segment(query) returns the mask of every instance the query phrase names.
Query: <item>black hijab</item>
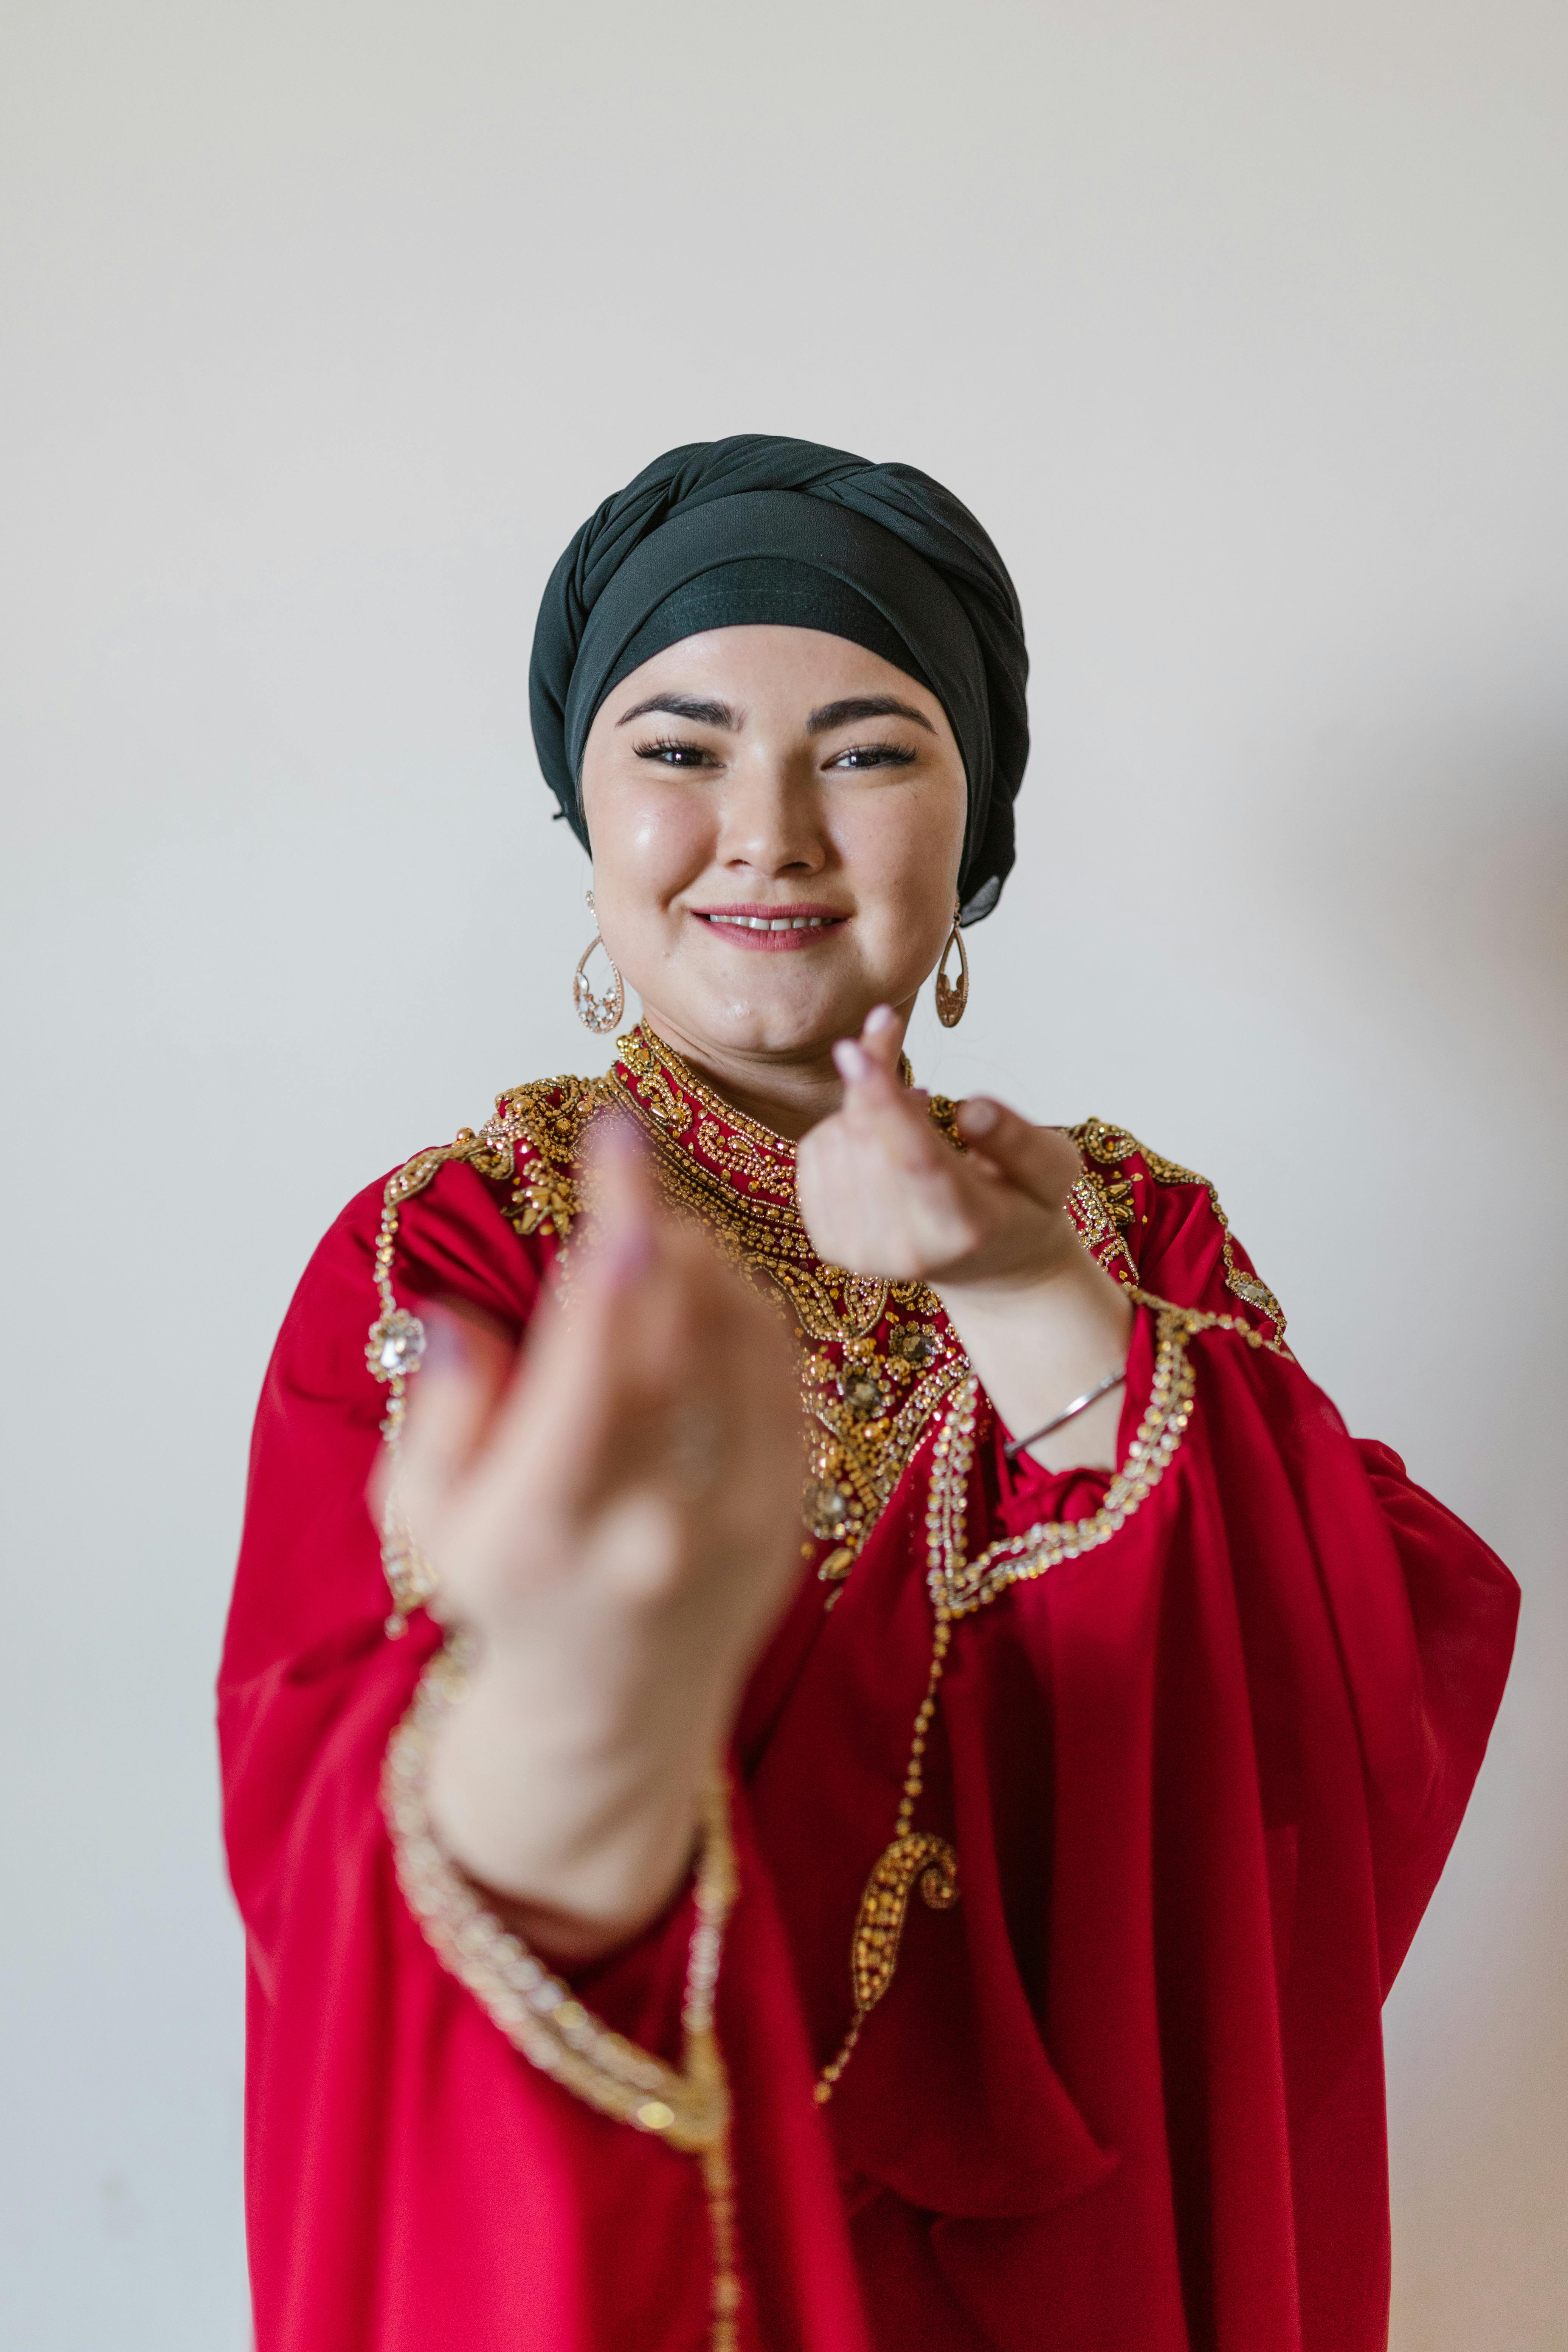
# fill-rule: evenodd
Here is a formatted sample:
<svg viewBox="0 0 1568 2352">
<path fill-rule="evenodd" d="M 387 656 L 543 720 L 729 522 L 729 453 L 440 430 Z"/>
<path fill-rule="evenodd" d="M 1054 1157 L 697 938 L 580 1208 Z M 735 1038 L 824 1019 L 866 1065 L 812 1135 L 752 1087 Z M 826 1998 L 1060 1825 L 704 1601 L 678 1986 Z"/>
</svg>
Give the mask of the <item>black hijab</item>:
<svg viewBox="0 0 1568 2352">
<path fill-rule="evenodd" d="M 965 923 L 992 911 L 1014 859 L 1013 803 L 1027 759 L 1026 657 L 1018 598 L 995 547 L 973 516 L 941 485 L 918 470 L 781 436 L 747 435 L 678 447 L 655 461 L 588 519 L 556 565 L 542 599 L 533 643 L 530 687 L 533 735 L 542 770 L 576 835 L 588 847 L 579 793 L 583 749 L 595 712 L 621 678 L 666 646 L 699 631 L 745 623 L 786 623 L 826 630 L 868 647 L 928 688 L 943 705 L 965 765 L 969 805 L 960 887 Z"/>
</svg>

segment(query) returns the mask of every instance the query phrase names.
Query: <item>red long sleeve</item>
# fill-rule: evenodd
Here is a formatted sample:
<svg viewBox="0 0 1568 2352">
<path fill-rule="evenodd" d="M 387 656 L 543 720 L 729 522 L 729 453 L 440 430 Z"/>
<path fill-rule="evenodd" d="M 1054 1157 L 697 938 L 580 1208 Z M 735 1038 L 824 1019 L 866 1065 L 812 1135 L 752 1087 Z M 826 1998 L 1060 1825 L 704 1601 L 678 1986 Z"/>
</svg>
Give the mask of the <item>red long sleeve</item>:
<svg viewBox="0 0 1568 2352">
<path fill-rule="evenodd" d="M 247 2220 L 258 2352 L 615 2352 L 630 2344 L 696 2349 L 708 2342 L 709 2223 L 694 2161 L 591 2110 L 527 2063 L 435 1956 L 399 1892 L 378 1793 L 384 1752 L 437 1638 L 427 1619 L 390 1643 L 378 1546 L 364 1500 L 384 1396 L 364 1370 L 380 1185 L 351 1204 L 312 1260 L 279 1337 L 258 1414 L 247 1527 L 218 1694 L 230 1870 L 247 1932 Z M 742 1819 L 738 1827 L 743 1891 L 729 1935 L 719 2014 L 733 2088 L 745 2273 L 741 2340 L 747 2352 L 864 2352 L 858 2305 L 780 1929 Z M 518 1244 L 478 1176 L 456 1168 L 405 1218 L 399 1286 L 411 1298 L 461 1296 L 516 1327 L 536 1297 L 541 1255 Z M 685 1907 L 584 1990 L 605 2020 L 634 2039 L 673 2054 L 690 1919 Z"/>
</svg>

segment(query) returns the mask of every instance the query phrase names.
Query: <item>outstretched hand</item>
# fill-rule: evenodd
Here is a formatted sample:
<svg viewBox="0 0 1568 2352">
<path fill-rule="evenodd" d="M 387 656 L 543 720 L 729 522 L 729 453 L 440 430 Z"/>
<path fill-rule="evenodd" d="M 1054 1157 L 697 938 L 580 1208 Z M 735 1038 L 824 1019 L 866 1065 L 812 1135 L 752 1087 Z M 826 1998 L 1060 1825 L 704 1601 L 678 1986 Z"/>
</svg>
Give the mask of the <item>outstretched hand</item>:
<svg viewBox="0 0 1568 2352">
<path fill-rule="evenodd" d="M 396 1500 L 411 1536 L 437 1570 L 439 1612 L 480 1637 L 467 1700 L 443 1723 L 428 1780 L 433 1821 L 451 1856 L 563 1959 L 587 1958 L 637 1930 L 663 1907 L 688 1866 L 702 1783 L 725 1739 L 745 1676 L 798 1572 L 798 1406 L 791 1357 L 778 1320 L 701 1236 L 660 1216 L 637 1139 L 615 1128 L 594 1138 L 589 1174 L 594 1231 L 574 1255 L 569 1305 L 546 1300 L 518 1352 L 492 1331 L 438 1311 L 405 1422 Z"/>
<path fill-rule="evenodd" d="M 903 1085 L 898 1074 L 903 1024 L 884 1005 L 869 1013 L 859 1039 L 840 1041 L 834 1053 L 845 1089 L 840 1109 L 811 1129 L 798 1149 L 799 1201 L 814 1245 L 826 1261 L 862 1273 L 927 1282 L 942 1290 L 1034 1285 L 1058 1268 L 1078 1245 L 1063 1205 L 1082 1165 L 1075 1145 L 1058 1129 L 1033 1127 L 1010 1109 L 982 1097 L 959 1105 L 957 1126 L 970 1150 L 957 1154 L 931 1124 L 927 1093 Z"/>
<path fill-rule="evenodd" d="M 1127 1297 L 1080 1244 L 1064 1205 L 1082 1166 L 1076 1147 L 1059 1129 L 1034 1127 L 1002 1105 L 982 1097 L 959 1104 L 956 1123 L 969 1150 L 958 1154 L 931 1125 L 928 1095 L 900 1084 L 898 1067 L 903 1024 L 885 1005 L 869 1014 L 858 1040 L 841 1040 L 834 1052 L 845 1089 L 840 1109 L 811 1129 L 798 1148 L 798 1199 L 814 1244 L 824 1259 L 856 1272 L 927 1283 L 937 1291 L 979 1377 L 1004 1421 L 1022 1440 L 1116 1371 L 1125 1360 L 1132 1313 Z M 1047 1468 L 1114 1465 L 1120 1401 L 1109 1393 L 1058 1433 L 1027 1448 Z"/>
</svg>

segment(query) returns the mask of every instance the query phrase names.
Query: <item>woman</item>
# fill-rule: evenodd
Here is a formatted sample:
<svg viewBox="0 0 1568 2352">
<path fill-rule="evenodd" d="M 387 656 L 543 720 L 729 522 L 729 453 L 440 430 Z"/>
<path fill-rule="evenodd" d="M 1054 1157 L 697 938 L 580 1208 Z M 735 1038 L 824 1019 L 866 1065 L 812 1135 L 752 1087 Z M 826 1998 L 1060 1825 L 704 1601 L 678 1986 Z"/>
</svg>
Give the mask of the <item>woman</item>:
<svg viewBox="0 0 1568 2352">
<path fill-rule="evenodd" d="M 535 638 L 531 704 L 542 767 L 594 861 L 594 906 L 614 985 L 574 984 L 590 1027 L 614 1026 L 626 979 L 646 1008 L 605 1079 L 532 1083 L 350 1204 L 307 1270 L 268 1375 L 221 1691 L 230 1854 L 250 1951 L 249 2219 L 260 2352 L 647 2346 L 1098 2352 L 1371 2352 L 1387 2330 L 1388 2224 L 1378 2011 L 1461 1819 L 1506 1675 L 1517 1597 L 1507 1570 L 1375 1444 L 1353 1442 L 1286 1346 L 1283 1318 L 1203 1181 L 1109 1126 L 1037 1130 L 998 1103 L 927 1098 L 900 1064 L 904 1021 L 933 969 L 942 1019 L 960 1017 L 968 986 L 958 920 L 990 911 L 1012 860 L 1012 802 L 1026 757 L 1022 631 L 1011 582 L 974 519 L 926 477 L 805 444 L 747 436 L 671 452 L 596 511 L 555 571 Z"/>
</svg>

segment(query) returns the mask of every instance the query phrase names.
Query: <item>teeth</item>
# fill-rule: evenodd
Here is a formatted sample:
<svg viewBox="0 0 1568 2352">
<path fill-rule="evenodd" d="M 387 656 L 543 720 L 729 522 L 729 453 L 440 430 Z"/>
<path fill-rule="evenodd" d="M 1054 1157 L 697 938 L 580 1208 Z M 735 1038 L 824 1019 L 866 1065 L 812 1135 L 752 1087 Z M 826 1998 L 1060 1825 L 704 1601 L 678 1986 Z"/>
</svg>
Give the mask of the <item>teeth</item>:
<svg viewBox="0 0 1568 2352">
<path fill-rule="evenodd" d="M 711 918 L 731 926 L 774 931 L 823 928 L 832 919 L 802 917 L 773 919 L 754 916 L 737 915 Z"/>
</svg>

